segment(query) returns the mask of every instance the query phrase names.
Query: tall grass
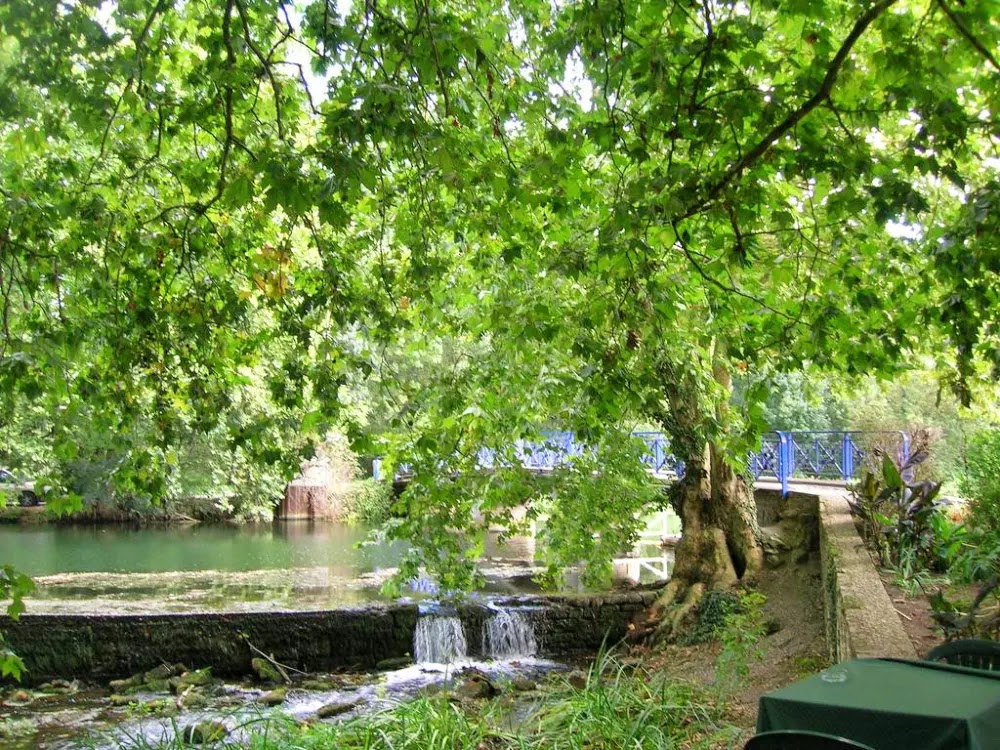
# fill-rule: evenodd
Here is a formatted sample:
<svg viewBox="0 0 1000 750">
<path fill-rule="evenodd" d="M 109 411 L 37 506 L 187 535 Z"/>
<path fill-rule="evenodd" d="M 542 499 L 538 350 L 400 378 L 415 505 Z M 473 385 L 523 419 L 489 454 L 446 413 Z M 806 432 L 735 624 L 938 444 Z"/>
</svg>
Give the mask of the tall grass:
<svg viewBox="0 0 1000 750">
<path fill-rule="evenodd" d="M 664 750 L 682 747 L 695 749 L 717 746 L 734 737 L 738 731 L 722 722 L 720 710 L 709 693 L 699 688 L 627 665 L 613 655 L 602 654 L 589 671 L 585 685 L 577 690 L 559 676 L 532 698 L 501 699 L 479 703 L 455 702 L 444 694 L 399 703 L 383 710 L 337 723 L 304 724 L 287 717 L 273 716 L 248 722 L 232 739 L 214 744 L 215 748 L 245 748 L 249 750 L 543 750 Z M 178 738 L 156 744 L 143 741 L 121 744 L 125 750 L 178 750 L 191 748 Z"/>
<path fill-rule="evenodd" d="M 672 681 L 668 675 L 626 665 L 612 655 L 602 654 L 589 671 L 586 686 L 578 691 L 568 686 L 541 706 L 532 733 L 532 748 L 609 750 L 622 748 L 645 749 L 709 747 L 734 734 L 733 728 L 724 724 L 718 706 L 706 692 L 685 682 Z"/>
</svg>

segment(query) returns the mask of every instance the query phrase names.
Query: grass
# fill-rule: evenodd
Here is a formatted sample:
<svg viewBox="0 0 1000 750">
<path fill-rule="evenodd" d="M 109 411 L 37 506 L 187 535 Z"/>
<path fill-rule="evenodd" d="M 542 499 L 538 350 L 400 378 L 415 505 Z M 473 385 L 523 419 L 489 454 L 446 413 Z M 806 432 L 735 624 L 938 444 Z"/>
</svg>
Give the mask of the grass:
<svg viewBox="0 0 1000 750">
<path fill-rule="evenodd" d="M 664 674 L 653 674 L 641 668 L 633 669 L 611 657 L 604 656 L 591 668 L 586 685 L 582 690 L 574 690 L 567 685 L 540 708 L 534 726 L 527 736 L 532 739 L 527 747 L 603 750 L 623 748 L 688 748 L 711 747 L 727 736 L 732 736 L 735 730 L 721 721 L 721 711 L 715 702 L 704 690 L 685 683 L 671 680 Z"/>
<path fill-rule="evenodd" d="M 722 720 L 722 712 L 711 695 L 701 689 L 627 664 L 606 653 L 592 666 L 585 685 L 577 690 L 560 676 L 531 697 L 511 694 L 486 702 L 455 702 L 446 694 L 418 698 L 374 713 L 337 723 L 302 724 L 284 716 L 250 721 L 240 729 L 241 739 L 218 742 L 212 747 L 254 750 L 448 750 L 620 750 L 659 750 L 669 748 L 708 748 L 726 745 L 739 731 Z M 139 738 L 120 745 L 127 750 L 179 750 L 190 747 L 177 737 L 155 744 Z"/>
</svg>

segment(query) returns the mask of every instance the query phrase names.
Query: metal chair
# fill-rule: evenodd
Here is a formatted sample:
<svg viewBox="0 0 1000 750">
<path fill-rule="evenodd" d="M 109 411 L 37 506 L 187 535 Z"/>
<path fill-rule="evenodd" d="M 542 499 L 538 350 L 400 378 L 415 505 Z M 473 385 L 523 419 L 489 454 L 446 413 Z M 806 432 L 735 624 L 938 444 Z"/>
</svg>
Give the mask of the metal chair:
<svg viewBox="0 0 1000 750">
<path fill-rule="evenodd" d="M 961 639 L 942 644 L 932 649 L 924 660 L 934 662 L 943 662 L 954 665 L 971 668 L 990 671 L 1000 671 L 1000 642 L 988 640 L 972 639 Z"/>
<path fill-rule="evenodd" d="M 874 750 L 871 747 L 848 739 L 818 732 L 794 730 L 777 730 L 760 733 L 752 737 L 744 746 L 744 750 Z"/>
</svg>

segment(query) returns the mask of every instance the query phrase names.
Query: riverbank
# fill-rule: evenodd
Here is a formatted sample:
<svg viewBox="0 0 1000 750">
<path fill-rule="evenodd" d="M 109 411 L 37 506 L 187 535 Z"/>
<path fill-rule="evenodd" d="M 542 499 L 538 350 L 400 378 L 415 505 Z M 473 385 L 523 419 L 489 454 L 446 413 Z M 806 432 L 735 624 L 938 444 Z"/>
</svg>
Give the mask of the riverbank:
<svg viewBox="0 0 1000 750">
<path fill-rule="evenodd" d="M 223 509 L 209 499 L 193 499 L 185 501 L 175 501 L 163 506 L 151 506 L 140 510 L 99 503 L 87 506 L 80 510 L 64 514 L 53 513 L 44 505 L 30 507 L 10 506 L 0 506 L 0 524 L 43 525 L 47 524 L 62 525 L 180 526 L 199 523 L 217 523 L 234 524 L 260 522 L 261 519 L 241 518 Z"/>
<path fill-rule="evenodd" d="M 18 706 L 13 687 L 0 697 L 0 722 L 33 734 L 1 744 L 6 748 L 124 748 L 128 750 L 178 750 L 187 746 L 176 733 L 205 720 L 223 725 L 232 743 L 258 750 L 318 750 L 322 748 L 483 748 L 487 750 L 618 748 L 632 736 L 645 748 L 737 748 L 752 734 L 760 695 L 828 666 L 817 559 L 762 572 L 753 591 L 765 599 L 752 618 L 732 621 L 705 642 L 653 648 L 621 644 L 612 656 L 599 657 L 592 668 L 582 661 L 550 662 L 519 656 L 505 662 L 479 661 L 474 666 L 488 673 L 489 688 L 476 674 L 432 664 L 380 665 L 389 672 L 291 675 L 291 685 L 249 679 L 186 692 L 182 687 L 146 685 L 135 688 L 56 681 L 26 694 L 31 702 Z M 66 744 L 68 730 L 114 738 L 104 744 Z M 471 652 L 482 628 L 469 622 L 466 632 Z M 198 691 L 209 698 L 208 704 L 197 699 Z M 60 697 L 66 689 L 79 691 Z"/>
<path fill-rule="evenodd" d="M 0 719 L 0 738 L 7 749 L 172 750 L 210 743 L 266 750 L 393 748 L 472 748 L 494 750 L 532 750 L 544 748 L 619 748 L 625 746 L 649 748 L 728 748 L 745 731 L 726 717 L 725 695 L 713 686 L 697 686 L 648 669 L 641 660 L 605 653 L 587 670 L 531 659 L 448 666 L 430 663 L 375 675 L 336 675 L 295 677 L 289 685 L 258 683 L 221 684 L 197 672 L 169 679 L 173 691 L 162 696 L 116 684 L 121 692 L 108 696 L 64 683 L 49 685 L 47 694 L 11 693 L 1 697 L 7 705 L 19 704 L 7 719 Z"/>
</svg>

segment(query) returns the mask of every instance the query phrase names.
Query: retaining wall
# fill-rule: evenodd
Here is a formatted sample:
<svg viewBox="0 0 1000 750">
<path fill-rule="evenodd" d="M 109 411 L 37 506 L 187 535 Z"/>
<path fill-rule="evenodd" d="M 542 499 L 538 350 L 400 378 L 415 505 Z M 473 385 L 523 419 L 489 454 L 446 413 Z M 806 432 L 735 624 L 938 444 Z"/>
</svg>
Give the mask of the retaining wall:
<svg viewBox="0 0 1000 750">
<path fill-rule="evenodd" d="M 251 644 L 279 662 L 308 672 L 344 669 L 371 669 L 381 661 L 409 656 L 419 611 L 415 604 L 393 604 L 320 612 L 287 612 L 137 616 L 51 615 L 24 615 L 16 622 L 0 617 L 0 628 L 9 646 L 25 660 L 28 681 L 35 683 L 59 677 L 103 681 L 128 676 L 164 663 L 183 663 L 192 668 L 210 666 L 218 676 L 238 676 L 250 673 Z M 624 637 L 632 617 L 646 609 L 657 593 L 639 591 L 599 596 L 538 597 L 506 600 L 502 603 L 522 610 L 533 623 L 542 655 L 555 657 L 596 652 L 604 642 L 615 643 Z M 459 608 L 472 655 L 480 655 L 482 625 L 491 613 L 481 606 L 465 605 Z"/>
<path fill-rule="evenodd" d="M 918 657 L 883 584 L 878 572 L 857 531 L 844 490 L 819 490 L 821 571 L 826 617 L 827 640 L 832 659 L 837 662 L 852 658 L 887 657 L 909 659 Z"/>
</svg>

